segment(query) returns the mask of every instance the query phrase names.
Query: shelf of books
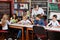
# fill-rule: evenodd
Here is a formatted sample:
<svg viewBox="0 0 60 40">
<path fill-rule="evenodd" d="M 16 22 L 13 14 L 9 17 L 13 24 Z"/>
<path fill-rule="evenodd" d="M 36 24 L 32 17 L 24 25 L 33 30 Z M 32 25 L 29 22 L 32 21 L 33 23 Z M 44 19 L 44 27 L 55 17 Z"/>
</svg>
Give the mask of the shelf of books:
<svg viewBox="0 0 60 40">
<path fill-rule="evenodd" d="M 49 12 L 48 10 L 49 14 L 48 15 L 49 19 L 53 19 L 52 18 L 53 15 L 57 15 L 58 17 L 58 20 L 60 20 L 60 17 L 58 15 L 60 15 L 60 0 L 49 0 L 48 5 L 49 3 L 48 7 L 49 5 L 49 10 L 48 8 Z M 51 17 L 50 18 L 50 16 L 51 16 Z"/>
</svg>

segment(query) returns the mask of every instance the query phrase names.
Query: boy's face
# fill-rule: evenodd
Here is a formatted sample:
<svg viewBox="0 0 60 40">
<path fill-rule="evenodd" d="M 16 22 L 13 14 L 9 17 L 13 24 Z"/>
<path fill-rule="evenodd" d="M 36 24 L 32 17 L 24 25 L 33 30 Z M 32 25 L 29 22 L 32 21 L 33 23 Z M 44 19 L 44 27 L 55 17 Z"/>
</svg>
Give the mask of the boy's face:
<svg viewBox="0 0 60 40">
<path fill-rule="evenodd" d="M 39 20 L 41 18 L 36 17 L 36 20 Z"/>
<path fill-rule="evenodd" d="M 58 20 L 54 17 L 52 17 L 52 20 L 54 21 Z"/>
</svg>

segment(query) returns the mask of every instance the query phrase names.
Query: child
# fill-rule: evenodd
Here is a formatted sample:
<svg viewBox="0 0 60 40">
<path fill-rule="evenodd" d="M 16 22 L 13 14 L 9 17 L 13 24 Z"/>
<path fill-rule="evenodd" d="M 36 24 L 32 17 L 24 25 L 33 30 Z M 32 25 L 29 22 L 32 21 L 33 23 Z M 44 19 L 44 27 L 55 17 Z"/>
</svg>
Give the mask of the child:
<svg viewBox="0 0 60 40">
<path fill-rule="evenodd" d="M 17 20 L 17 15 L 15 14 L 13 14 L 13 18 L 12 16 L 10 21 L 11 23 L 15 23 L 19 20 Z"/>
<path fill-rule="evenodd" d="M 4 14 L 1 21 L 2 23 L 2 30 L 8 30 L 8 26 L 10 23 L 8 20 L 8 15 L 6 14 Z"/>
<path fill-rule="evenodd" d="M 48 23 L 47 27 L 50 25 L 54 27 L 60 26 L 57 20 L 57 15 L 53 15 L 52 20 L 51 19 L 50 23 Z"/>
<path fill-rule="evenodd" d="M 39 13 L 36 17 L 36 19 L 34 21 L 34 25 L 38 25 L 45 26 L 44 22 L 41 18 L 40 14 Z"/>
<path fill-rule="evenodd" d="M 31 23 L 27 18 L 26 16 L 23 16 L 23 20 L 22 20 L 17 23 L 25 25 L 31 24 Z"/>
<path fill-rule="evenodd" d="M 4 14 L 1 20 L 2 24 L 2 30 L 6 31 L 7 32 L 8 32 L 8 26 L 10 23 L 8 20 L 8 15 L 6 14 Z M 7 34 L 8 35 L 7 33 L 5 35 L 5 39 L 3 40 L 7 40 L 8 38 Z"/>
<path fill-rule="evenodd" d="M 31 25 L 31 23 L 27 18 L 26 16 L 23 16 L 23 20 L 22 20 L 17 23 L 24 25 Z M 21 33 L 22 33 L 20 29 L 17 36 L 17 38 L 21 37 Z M 27 32 L 25 31 L 24 31 L 25 33 Z"/>
</svg>

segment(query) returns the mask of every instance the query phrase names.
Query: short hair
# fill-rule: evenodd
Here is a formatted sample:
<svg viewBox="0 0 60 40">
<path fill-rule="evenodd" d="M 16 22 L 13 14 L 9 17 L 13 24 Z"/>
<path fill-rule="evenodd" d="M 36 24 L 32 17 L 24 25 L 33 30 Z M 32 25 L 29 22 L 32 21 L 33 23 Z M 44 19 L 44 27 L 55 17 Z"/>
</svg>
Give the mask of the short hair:
<svg viewBox="0 0 60 40">
<path fill-rule="evenodd" d="M 53 15 L 53 17 L 57 18 L 57 15 Z"/>
<path fill-rule="evenodd" d="M 22 16 L 25 17 L 27 20 L 27 16 L 26 15 Z"/>
<path fill-rule="evenodd" d="M 36 17 L 41 18 L 41 14 L 37 14 L 39 15 L 36 15 Z"/>
<path fill-rule="evenodd" d="M 34 7 L 35 9 L 38 5 L 39 8 L 39 5 L 35 4 L 34 3 Z"/>
<path fill-rule="evenodd" d="M 15 19 L 17 19 L 17 15 L 16 14 L 12 14 L 15 15 Z M 13 19 L 14 19 L 14 18 L 13 17 Z"/>
</svg>

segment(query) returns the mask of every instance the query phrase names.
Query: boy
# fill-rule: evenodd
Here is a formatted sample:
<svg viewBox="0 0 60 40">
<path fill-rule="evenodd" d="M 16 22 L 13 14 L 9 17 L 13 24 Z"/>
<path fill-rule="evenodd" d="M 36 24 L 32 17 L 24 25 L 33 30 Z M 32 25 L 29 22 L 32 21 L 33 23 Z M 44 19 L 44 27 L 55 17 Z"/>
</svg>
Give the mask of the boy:
<svg viewBox="0 0 60 40">
<path fill-rule="evenodd" d="M 57 15 L 53 15 L 52 20 L 51 19 L 50 24 L 49 22 L 47 26 L 51 25 L 51 26 L 55 27 L 60 26 L 57 20 Z"/>
<path fill-rule="evenodd" d="M 41 15 L 39 13 L 36 17 L 36 19 L 34 21 L 34 25 L 38 25 L 45 26 L 44 22 L 41 18 Z"/>
</svg>

